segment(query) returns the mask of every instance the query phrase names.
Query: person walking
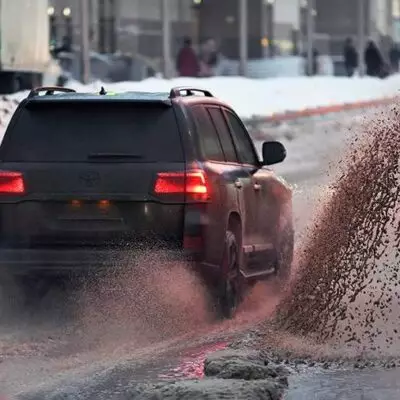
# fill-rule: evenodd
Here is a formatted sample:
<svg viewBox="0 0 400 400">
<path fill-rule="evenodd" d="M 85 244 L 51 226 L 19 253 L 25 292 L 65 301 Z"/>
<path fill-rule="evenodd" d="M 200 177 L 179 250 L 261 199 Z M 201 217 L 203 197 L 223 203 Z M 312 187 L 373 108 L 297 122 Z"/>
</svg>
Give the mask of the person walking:
<svg viewBox="0 0 400 400">
<path fill-rule="evenodd" d="M 212 38 L 208 38 L 205 42 L 204 41 L 201 47 L 200 58 L 200 67 L 201 71 L 200 75 L 203 77 L 210 77 L 215 75 L 216 69 L 219 64 L 220 60 L 220 55 L 216 41 Z"/>
<path fill-rule="evenodd" d="M 366 75 L 373 77 L 381 77 L 382 73 L 384 69 L 384 61 L 382 55 L 374 41 L 370 40 L 367 44 L 364 54 L 364 59 L 366 66 Z"/>
<path fill-rule="evenodd" d="M 320 71 L 319 64 L 319 53 L 317 49 L 313 48 L 312 52 L 312 56 L 311 71 L 309 69 L 308 60 L 308 56 L 306 52 L 303 53 L 304 65 L 304 74 L 307 76 L 313 76 L 318 75 Z"/>
<path fill-rule="evenodd" d="M 351 38 L 347 38 L 345 42 L 343 56 L 344 54 L 344 60 L 346 72 L 348 77 L 352 77 L 353 76 L 355 71 L 358 66 L 358 56 L 357 51 L 355 47 Z"/>
<path fill-rule="evenodd" d="M 399 71 L 400 51 L 397 43 L 393 42 L 389 52 L 389 59 L 392 73 L 398 73 Z"/>
<path fill-rule="evenodd" d="M 196 53 L 192 45 L 192 40 L 188 37 L 184 37 L 184 44 L 177 55 L 176 66 L 179 76 L 184 77 L 198 77 L 200 68 L 199 65 L 199 61 Z"/>
</svg>

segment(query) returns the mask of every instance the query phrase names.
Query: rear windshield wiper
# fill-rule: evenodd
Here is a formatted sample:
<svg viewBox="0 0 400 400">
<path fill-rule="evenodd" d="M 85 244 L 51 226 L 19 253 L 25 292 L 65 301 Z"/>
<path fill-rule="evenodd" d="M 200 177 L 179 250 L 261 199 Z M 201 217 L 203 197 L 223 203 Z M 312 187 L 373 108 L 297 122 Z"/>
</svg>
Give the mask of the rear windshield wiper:
<svg viewBox="0 0 400 400">
<path fill-rule="evenodd" d="M 88 159 L 114 159 L 118 160 L 125 159 L 141 159 L 144 157 L 138 154 L 128 153 L 91 153 L 89 154 L 88 155 Z"/>
</svg>

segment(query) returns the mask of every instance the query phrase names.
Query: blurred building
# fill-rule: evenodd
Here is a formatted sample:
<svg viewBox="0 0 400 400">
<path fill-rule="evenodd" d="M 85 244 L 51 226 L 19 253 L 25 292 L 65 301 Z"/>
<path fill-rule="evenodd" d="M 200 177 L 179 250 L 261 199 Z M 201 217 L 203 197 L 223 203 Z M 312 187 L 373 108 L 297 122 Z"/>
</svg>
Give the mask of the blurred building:
<svg viewBox="0 0 400 400">
<path fill-rule="evenodd" d="M 170 13 L 172 20 L 172 51 L 174 56 L 177 52 L 184 35 L 190 35 L 198 43 L 209 37 L 216 39 L 223 54 L 231 58 L 237 59 L 239 55 L 239 0 L 88 0 L 90 5 L 91 49 L 103 53 L 121 52 L 138 55 L 151 59 L 160 58 L 162 53 L 162 26 L 161 1 L 170 2 Z M 249 58 L 258 58 L 283 54 L 296 54 L 304 49 L 306 38 L 306 8 L 307 0 L 248 0 L 248 40 Z M 314 18 L 316 47 L 320 54 L 341 54 L 344 40 L 347 36 L 357 37 L 358 9 L 358 0 L 314 0 Z M 400 40 L 400 0 L 365 0 L 365 33 L 383 45 L 388 44 L 388 38 L 398 33 Z M 79 46 L 80 25 L 79 17 L 80 13 L 79 6 L 81 0 L 49 0 L 49 14 L 52 24 L 52 36 L 60 40 L 64 36 L 70 36 L 73 45 Z M 393 18 L 397 9 L 398 18 Z"/>
<path fill-rule="evenodd" d="M 315 8 L 314 14 L 315 22 L 315 26 L 316 46 L 321 53 L 336 55 L 342 54 L 344 41 L 348 37 L 352 37 L 357 41 L 359 16 L 359 0 L 314 0 Z M 384 49 L 388 48 L 389 38 L 393 36 L 393 20 L 394 4 L 398 0 L 364 0 L 364 22 L 366 39 L 370 38 L 377 42 Z M 301 5 L 301 30 L 304 36 L 306 30 L 306 0 Z"/>
<path fill-rule="evenodd" d="M 118 51 L 125 53 L 136 54 L 151 58 L 161 57 L 162 51 L 162 35 L 161 0 L 89 0 L 90 14 L 91 46 L 92 50 L 107 53 Z M 79 46 L 80 24 L 80 0 L 49 0 L 55 35 L 60 40 L 65 34 L 72 34 L 73 43 Z M 180 45 L 182 36 L 192 34 L 193 28 L 192 0 L 168 0 L 170 4 L 170 13 L 172 20 L 172 47 L 174 52 Z"/>
<path fill-rule="evenodd" d="M 264 56 L 291 53 L 297 50 L 299 26 L 299 17 L 297 0 L 248 0 L 248 40 L 249 58 L 260 58 Z M 196 20 L 198 30 L 197 36 L 200 41 L 208 37 L 213 37 L 219 42 L 222 51 L 227 57 L 238 58 L 239 38 L 239 0 L 220 1 L 210 0 L 198 0 Z"/>
<path fill-rule="evenodd" d="M 158 57 L 162 54 L 161 25 L 161 0 L 89 0 L 91 20 L 91 49 L 102 52 L 111 52 L 117 50 L 127 53 L 140 54 L 147 57 Z M 222 51 L 229 57 L 237 58 L 239 37 L 238 14 L 239 5 L 237 0 L 222 1 L 208 0 L 165 0 L 170 2 L 170 10 L 172 21 L 172 48 L 175 53 L 184 35 L 191 35 L 196 43 L 208 37 L 213 37 L 220 43 Z M 249 8 L 248 20 L 249 32 L 249 57 L 256 58 L 269 54 L 290 53 L 295 49 L 298 38 L 299 26 L 299 17 L 297 0 L 248 0 Z M 64 35 L 72 35 L 73 43 L 79 44 L 79 0 L 50 0 L 51 16 L 54 36 L 60 40 Z M 274 42 L 275 46 L 270 45 Z"/>
</svg>

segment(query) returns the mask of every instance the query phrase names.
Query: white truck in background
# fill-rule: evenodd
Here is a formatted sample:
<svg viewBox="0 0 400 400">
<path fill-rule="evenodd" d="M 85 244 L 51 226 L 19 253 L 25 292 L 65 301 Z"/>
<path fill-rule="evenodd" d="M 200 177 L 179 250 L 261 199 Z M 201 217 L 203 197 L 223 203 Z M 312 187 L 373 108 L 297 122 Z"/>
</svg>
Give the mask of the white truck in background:
<svg viewBox="0 0 400 400">
<path fill-rule="evenodd" d="M 62 73 L 57 61 L 53 60 L 50 53 L 49 36 L 48 0 L 0 0 L 0 94 L 13 93 L 22 90 L 28 90 L 34 87 L 44 85 L 55 85 Z"/>
</svg>

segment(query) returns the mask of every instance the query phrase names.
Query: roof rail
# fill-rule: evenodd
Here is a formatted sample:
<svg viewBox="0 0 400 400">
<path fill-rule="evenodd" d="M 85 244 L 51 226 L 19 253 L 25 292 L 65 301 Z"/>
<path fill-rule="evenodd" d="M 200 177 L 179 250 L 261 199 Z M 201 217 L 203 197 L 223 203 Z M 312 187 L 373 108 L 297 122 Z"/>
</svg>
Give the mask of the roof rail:
<svg viewBox="0 0 400 400">
<path fill-rule="evenodd" d="M 183 86 L 181 87 L 175 87 L 171 89 L 169 97 L 172 98 L 180 97 L 182 92 L 186 92 L 186 96 L 190 96 L 195 94 L 193 93 L 196 92 L 203 93 L 205 97 L 214 97 L 211 93 L 210 91 L 198 88 L 191 87 L 187 86 Z"/>
<path fill-rule="evenodd" d="M 51 95 L 55 92 L 69 93 L 73 93 L 77 92 L 73 89 L 63 87 L 53 86 L 46 86 L 42 87 L 38 87 L 31 90 L 27 98 L 31 98 L 37 95 L 41 92 L 46 91 L 45 95 Z"/>
</svg>

